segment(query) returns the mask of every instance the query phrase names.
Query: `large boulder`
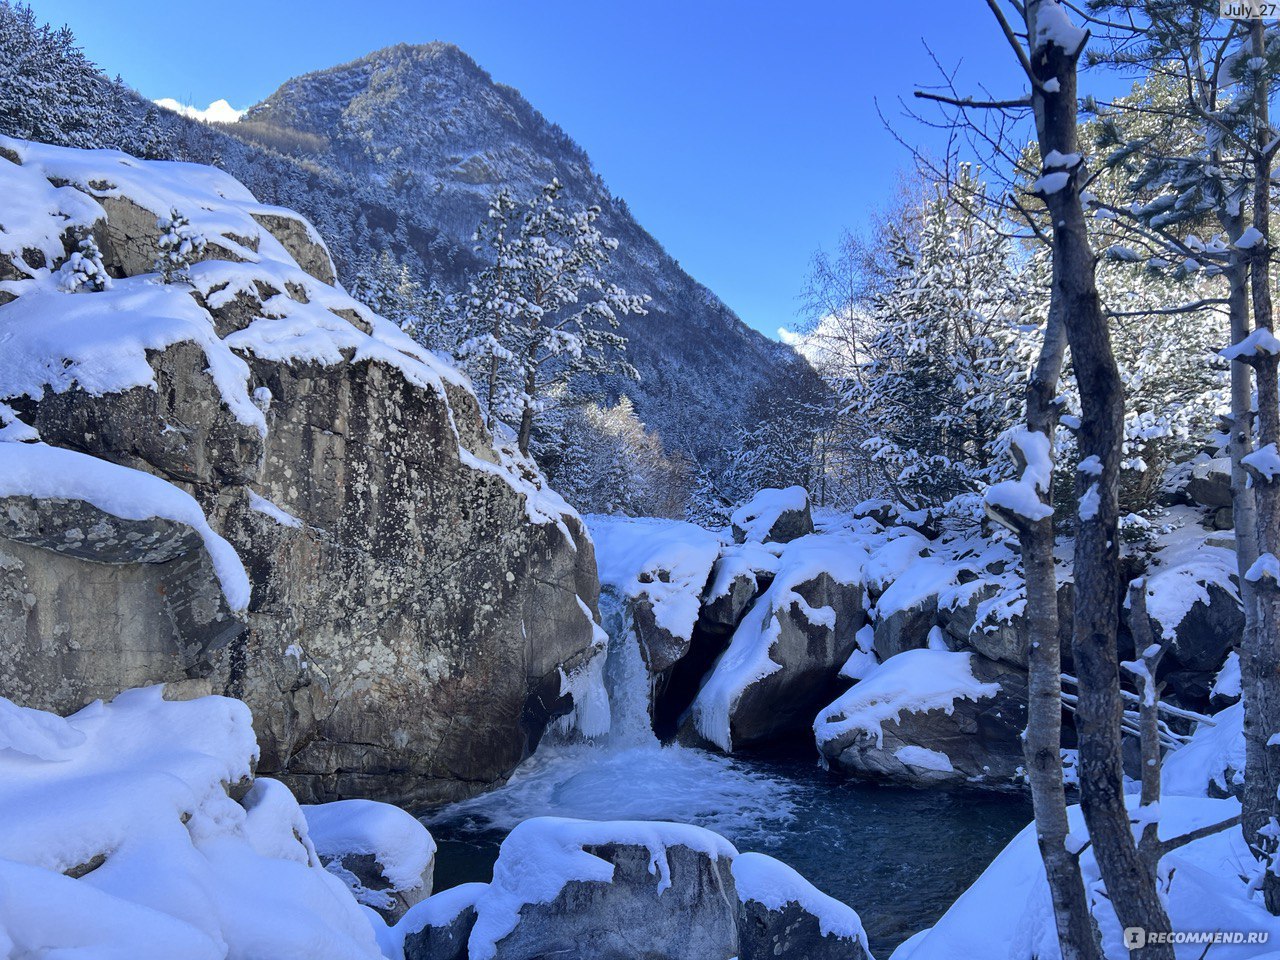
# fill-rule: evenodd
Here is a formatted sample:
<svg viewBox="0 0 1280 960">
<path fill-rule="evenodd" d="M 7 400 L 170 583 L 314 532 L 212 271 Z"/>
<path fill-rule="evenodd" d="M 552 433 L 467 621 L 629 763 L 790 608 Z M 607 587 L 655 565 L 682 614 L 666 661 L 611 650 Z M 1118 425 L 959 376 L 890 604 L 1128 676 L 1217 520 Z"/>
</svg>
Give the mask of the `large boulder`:
<svg viewBox="0 0 1280 960">
<path fill-rule="evenodd" d="M 795 486 L 783 489 L 762 489 L 752 499 L 735 510 L 730 518 L 735 542 L 786 543 L 812 533 L 814 529 L 807 492 L 802 487 Z"/>
<path fill-rule="evenodd" d="M 947 634 L 957 645 L 971 649 L 992 660 L 997 660 L 1023 669 L 1027 669 L 1030 638 L 1028 621 L 1021 610 L 1024 599 L 1019 585 L 1012 585 L 1005 581 L 977 580 L 952 590 L 938 607 L 938 619 Z M 1057 595 L 1059 638 L 1064 654 L 1069 655 L 1073 613 L 1073 583 L 1066 582 L 1059 585 Z"/>
<path fill-rule="evenodd" d="M 1230 487 L 1231 473 L 1231 463 L 1229 458 L 1219 458 L 1196 464 L 1191 468 L 1191 475 L 1187 483 L 1186 492 L 1193 500 L 1204 506 L 1214 508 L 1232 507 L 1232 500 Z"/>
<path fill-rule="evenodd" d="M 939 622 L 939 602 L 941 592 L 952 586 L 965 571 L 964 567 L 946 559 L 930 556 L 915 556 L 923 539 L 902 537 L 890 543 L 878 552 L 885 554 L 888 576 L 882 579 L 871 570 L 868 579 L 870 583 L 880 580 L 884 585 L 876 601 L 873 625 L 875 652 L 882 662 L 908 650 L 928 647 L 930 635 Z M 910 562 L 902 563 L 908 556 L 913 558 Z"/>
<path fill-rule="evenodd" d="M 738 901 L 731 866 L 737 851 L 721 837 L 699 828 L 676 824 L 595 822 L 537 818 L 519 824 L 503 843 L 490 888 L 476 903 L 477 918 L 468 943 L 470 960 L 637 960 L 727 960 L 739 956 L 737 921 Z"/>
<path fill-rule="evenodd" d="M 66 475 L 19 478 L 0 491 L 0 687 L 26 705 L 63 712 L 140 683 L 196 682 L 249 703 L 262 749 L 260 766 L 310 801 L 364 795 L 431 803 L 469 795 L 505 777 L 530 751 L 550 720 L 570 710 L 567 682 L 598 653 L 596 569 L 592 544 L 577 516 L 516 453 L 494 446 L 466 380 L 335 287 L 324 247 L 296 215 L 257 204 L 245 188 L 221 172 L 5 140 L 0 191 L 37 200 L 30 224 L 6 218 L 0 249 L 11 299 L 0 308 L 0 447 L 17 447 L 15 424 L 72 460 Z M 189 282 L 166 284 L 132 274 L 149 268 L 158 219 L 176 205 L 210 240 L 205 261 L 191 265 Z M 99 236 L 113 288 L 102 292 L 65 294 L 30 262 L 56 268 L 86 232 Z M 196 504 L 161 523 L 153 503 L 122 502 L 142 477 L 166 488 L 156 502 Z M 242 597 L 228 594 L 226 577 L 245 579 Z M 129 473 L 123 483 L 106 482 L 108 467 Z"/>
<path fill-rule="evenodd" d="M 609 594 L 610 633 L 619 634 L 630 628 L 635 634 L 645 661 L 652 675 L 666 672 L 688 652 L 703 594 L 721 546 L 720 538 L 693 524 L 652 518 L 600 517 L 593 518 L 591 532 L 595 541 L 601 582 Z"/>
<path fill-rule="evenodd" d="M 921 649 L 927 646 L 931 631 L 938 621 L 938 593 L 931 593 L 903 607 L 895 609 L 883 616 L 877 615 L 873 622 L 874 639 L 873 646 L 876 653 L 882 661 L 898 655 L 908 650 Z"/>
<path fill-rule="evenodd" d="M 710 583 L 703 598 L 700 619 L 705 628 L 715 630 L 732 630 L 738 626 L 750 605 L 769 588 L 779 568 L 779 547 L 749 542 L 725 546 L 715 564 Z"/>
<path fill-rule="evenodd" d="M 1202 594 L 1192 602 L 1172 631 L 1172 637 L 1165 636 L 1170 642 L 1168 652 L 1175 662 L 1190 671 L 1212 672 L 1221 668 L 1229 652 L 1240 643 L 1244 627 L 1244 614 L 1239 600 L 1233 591 L 1213 582 L 1202 585 Z M 1161 636 L 1163 625 L 1153 619 L 1153 628 L 1157 637 Z"/>
<path fill-rule="evenodd" d="M 869 960 L 866 935 L 856 911 L 819 891 L 790 867 L 765 855 L 738 852 L 717 834 L 681 823 L 597 822 L 538 817 L 518 825 L 502 844 L 491 885 L 441 893 L 412 909 L 393 931 L 392 942 L 403 942 L 405 960 L 673 960 L 764 960 L 784 956 L 803 960 Z M 469 930 L 465 952 L 457 952 L 458 933 Z M 438 953 L 424 951 L 425 937 L 440 945 Z"/>
<path fill-rule="evenodd" d="M 1202 529 L 1195 516 L 1181 517 L 1175 512 L 1168 530 L 1161 535 L 1143 576 L 1151 637 L 1165 645 L 1166 655 L 1160 664 L 1160 679 L 1166 682 L 1170 696 L 1182 706 L 1199 711 L 1207 710 L 1216 673 L 1225 665 L 1230 652 L 1240 645 L 1244 627 L 1244 617 L 1236 582 L 1238 570 L 1233 541 Z M 1127 602 L 1121 612 L 1122 641 L 1133 636 L 1132 610 Z"/>
<path fill-rule="evenodd" d="M 681 724 L 681 738 L 686 742 L 712 744 L 725 751 L 770 741 L 806 728 L 815 709 L 835 693 L 838 672 L 856 648 L 856 635 L 865 623 L 862 570 L 865 554 L 851 538 L 840 534 L 813 534 L 787 544 L 780 552 L 778 568 L 767 590 L 753 603 L 737 627 L 728 646 L 707 677 Z"/>
<path fill-rule="evenodd" d="M 743 747 L 767 742 L 807 726 L 814 710 L 832 691 L 836 670 L 846 662 L 855 649 L 857 634 L 865 622 L 862 587 L 856 583 L 844 583 L 824 572 L 792 589 L 796 598 L 775 612 L 774 627 L 776 634 L 769 656 L 782 667 L 745 688 L 731 717 L 732 742 Z"/>
<path fill-rule="evenodd" d="M 928 649 L 908 651 L 882 664 L 819 714 L 814 726 L 818 747 L 827 764 L 854 775 L 917 786 L 948 785 L 1010 786 L 1021 782 L 1023 762 L 1021 735 L 1026 723 L 1026 673 L 976 654 Z"/>
<path fill-rule="evenodd" d="M 820 892 L 790 867 L 772 858 L 756 853 L 742 853 L 733 861 L 733 873 L 740 902 L 738 920 L 741 960 L 772 960 L 779 957 L 795 960 L 870 960 L 866 935 L 856 911 Z"/>
</svg>

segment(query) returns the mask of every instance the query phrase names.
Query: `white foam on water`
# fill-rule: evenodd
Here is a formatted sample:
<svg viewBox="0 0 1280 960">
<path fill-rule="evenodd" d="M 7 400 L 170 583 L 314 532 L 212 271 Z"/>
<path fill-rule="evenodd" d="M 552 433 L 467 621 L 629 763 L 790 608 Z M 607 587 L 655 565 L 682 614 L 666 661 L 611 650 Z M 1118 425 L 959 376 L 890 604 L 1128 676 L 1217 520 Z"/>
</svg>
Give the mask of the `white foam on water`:
<svg viewBox="0 0 1280 960">
<path fill-rule="evenodd" d="M 610 733 L 594 742 L 544 742 L 501 788 L 438 811 L 427 821 L 480 830 L 508 831 L 524 820 L 536 816 L 557 816 L 596 820 L 666 820 L 696 824 L 717 831 L 738 844 L 775 834 L 779 826 L 794 819 L 799 787 L 789 780 L 763 773 L 729 757 L 675 745 L 662 745 L 653 733 L 649 712 L 652 685 L 637 641 L 619 599 L 607 593 L 601 596 L 602 620 L 611 637 L 605 673 L 612 718 Z"/>
</svg>

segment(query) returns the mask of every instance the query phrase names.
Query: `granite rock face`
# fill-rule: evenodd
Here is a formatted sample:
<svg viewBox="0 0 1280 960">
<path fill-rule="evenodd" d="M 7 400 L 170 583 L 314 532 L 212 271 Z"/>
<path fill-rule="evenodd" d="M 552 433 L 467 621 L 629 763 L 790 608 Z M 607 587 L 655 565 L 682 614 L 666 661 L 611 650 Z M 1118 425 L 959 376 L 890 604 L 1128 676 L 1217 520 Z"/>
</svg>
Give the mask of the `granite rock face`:
<svg viewBox="0 0 1280 960">
<path fill-rule="evenodd" d="M 834 693 L 837 672 L 854 650 L 856 633 L 866 621 L 861 584 L 840 582 L 825 572 L 793 588 L 801 602 L 792 602 L 777 613 L 776 638 L 768 654 L 782 668 L 745 688 L 730 717 L 733 742 L 738 747 L 762 744 L 809 727 L 815 712 Z M 814 610 L 830 611 L 827 616 L 811 617 Z"/>
<path fill-rule="evenodd" d="M 192 682 L 249 703 L 263 752 L 259 766 L 309 801 L 373 794 L 409 802 L 441 801 L 472 794 L 507 775 L 534 746 L 549 720 L 570 710 L 562 679 L 593 656 L 598 588 L 593 548 L 580 521 L 528 465 L 494 446 L 466 382 L 332 285 L 333 266 L 316 234 L 297 214 L 258 205 L 238 183 L 217 170 L 6 141 L 0 179 L 32 196 L 53 189 L 48 220 L 15 239 L 0 236 L 0 262 L 9 298 L 0 309 L 0 340 L 33 297 L 55 322 L 61 309 L 100 305 L 106 332 L 90 346 L 68 347 L 64 358 L 35 351 L 62 349 L 28 337 L 22 350 L 0 359 L 0 403 L 48 444 L 157 476 L 197 499 L 212 528 L 234 546 L 253 588 L 247 610 L 230 609 L 199 536 L 169 520 L 119 518 L 75 498 L 64 502 L 13 494 L 0 499 L 0 687 L 21 704 L 64 713 L 133 685 Z M 190 282 L 164 285 L 134 276 L 150 269 L 159 218 L 185 182 L 190 176 L 192 224 L 207 233 L 206 262 L 192 265 Z M 53 268 L 91 231 L 116 288 L 102 293 L 59 293 L 32 248 Z M 105 352 L 136 354 L 150 366 L 150 382 L 113 386 L 88 375 Z M 150 327 L 121 309 L 141 296 L 158 315 Z M 193 309 L 205 319 L 187 334 L 154 334 L 179 328 Z"/>
<path fill-rule="evenodd" d="M 565 884 L 553 901 L 526 904 L 520 908 L 519 921 L 512 932 L 497 943 L 496 960 L 540 960 L 552 957 L 570 960 L 726 960 L 738 956 L 737 899 L 731 861 L 682 846 L 669 846 L 665 852 L 669 879 L 660 884 L 654 868 L 654 856 L 647 847 L 627 844 L 607 844 L 583 848 L 585 852 L 613 865 L 613 879 L 609 882 L 573 880 Z"/>
<path fill-rule="evenodd" d="M 981 785 L 999 788 L 1019 785 L 1023 780 L 1024 761 L 1021 738 L 1027 715 L 1027 677 L 1023 670 L 971 653 L 970 660 L 973 679 L 996 687 L 993 694 L 976 698 L 958 697 L 945 707 L 918 710 L 906 709 L 882 724 L 878 733 L 857 729 L 818 744 L 827 762 L 838 769 L 862 777 L 914 786 L 950 786 Z"/>
</svg>

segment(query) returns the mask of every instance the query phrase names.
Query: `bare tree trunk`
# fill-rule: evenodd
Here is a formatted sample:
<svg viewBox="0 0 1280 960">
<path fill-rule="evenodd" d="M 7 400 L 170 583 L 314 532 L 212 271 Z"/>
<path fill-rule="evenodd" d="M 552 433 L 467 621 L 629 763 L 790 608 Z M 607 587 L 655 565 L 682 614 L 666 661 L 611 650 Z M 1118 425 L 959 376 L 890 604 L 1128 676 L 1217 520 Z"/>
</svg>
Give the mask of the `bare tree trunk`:
<svg viewBox="0 0 1280 960">
<path fill-rule="evenodd" d="M 1073 644 L 1080 683 L 1076 719 L 1080 743 L 1081 805 L 1099 868 L 1121 926 L 1168 932 L 1169 920 L 1157 893 L 1154 875 L 1139 858 L 1123 794 L 1121 759 L 1121 699 L 1116 637 L 1119 599 L 1118 528 L 1118 482 L 1123 434 L 1123 390 L 1096 287 L 1096 264 L 1079 195 L 1082 166 L 1078 151 L 1077 59 L 1085 38 L 1081 35 L 1076 50 L 1064 50 L 1065 14 L 1054 0 L 1033 0 L 1026 5 L 1028 36 L 1033 39 L 1030 62 L 1039 145 L 1045 168 L 1039 191 L 1052 217 L 1056 297 L 1062 299 L 1066 331 L 1083 406 L 1079 440 L 1081 458 L 1096 465 L 1096 471 L 1077 471 L 1076 494 L 1091 505 L 1082 504 L 1075 542 L 1075 594 Z M 1140 960 L 1174 960 L 1172 945 L 1154 943 L 1131 953 Z"/>
<path fill-rule="evenodd" d="M 1253 386 L 1252 369 L 1248 364 L 1237 360 L 1230 365 L 1230 429 L 1228 450 L 1231 461 L 1231 497 L 1241 595 L 1245 614 L 1245 637 L 1241 647 L 1249 646 L 1248 636 L 1255 627 L 1257 609 L 1253 601 L 1253 585 L 1244 577 L 1258 557 L 1256 504 L 1254 491 L 1242 459 L 1252 452 L 1253 408 Z M 1232 257 L 1225 270 L 1229 286 L 1228 305 L 1231 344 L 1238 344 L 1250 333 L 1250 313 L 1247 263 L 1237 254 Z M 1229 239 L 1233 244 L 1243 234 L 1243 221 L 1240 215 L 1220 218 Z"/>
<path fill-rule="evenodd" d="M 1157 808 L 1161 794 L 1161 757 L 1159 721 L 1159 691 L 1156 676 L 1164 648 L 1156 643 L 1147 610 L 1147 581 L 1145 577 L 1133 582 L 1130 588 L 1130 610 L 1133 635 L 1137 652 L 1132 671 L 1140 680 L 1139 703 L 1139 727 L 1141 750 L 1141 785 L 1140 802 L 1144 813 L 1149 814 Z M 1138 842 L 1138 853 L 1154 876 L 1159 856 L 1158 820 L 1153 817 L 1145 821 Z"/>
<path fill-rule="evenodd" d="M 1062 701 L 1061 696 L 1061 659 L 1056 574 L 1053 555 L 1054 525 L 1052 515 L 1037 521 L 1023 520 L 1018 527 L 1026 589 L 1026 610 L 1030 642 L 1028 653 L 1028 715 L 1024 750 L 1033 802 L 1038 844 L 1045 867 L 1063 960 L 1099 960 L 1101 952 L 1091 919 L 1078 858 L 1066 845 L 1069 831 L 1061 752 Z M 1061 300 L 1052 298 L 1041 353 L 1026 390 L 1027 430 L 1054 439 L 1058 416 L 1056 397 L 1066 346 L 1066 337 Z M 1044 496 L 1051 501 L 1051 485 Z"/>
<path fill-rule="evenodd" d="M 529 364 L 526 373 L 524 388 L 525 394 L 521 412 L 521 418 L 518 433 L 518 445 L 521 455 L 528 455 L 534 418 L 534 399 L 537 386 L 537 367 L 535 359 L 535 348 L 531 347 L 529 351 Z"/>
<path fill-rule="evenodd" d="M 1272 742 L 1280 728 L 1280 586 L 1274 566 L 1269 574 L 1254 567 L 1252 587 L 1256 617 L 1242 657 L 1242 676 L 1246 715 L 1246 782 L 1244 802 L 1244 835 L 1264 856 L 1263 894 L 1268 911 L 1280 914 L 1280 881 L 1271 868 L 1277 853 L 1277 837 L 1263 829 L 1275 825 L 1280 814 L 1277 790 L 1280 785 L 1280 745 Z M 1267 99 L 1269 86 L 1263 78 L 1256 91 L 1253 226 L 1264 240 L 1250 248 L 1250 282 L 1255 329 L 1272 332 L 1274 325 L 1270 278 L 1269 224 L 1272 153 Z M 1280 442 L 1280 356 L 1259 348 L 1251 358 L 1257 377 L 1259 451 Z M 1255 491 L 1257 544 L 1260 557 L 1275 557 L 1280 549 L 1280 477 L 1271 471 L 1250 470 Z M 1265 57 L 1263 21 L 1255 19 L 1251 26 L 1254 57 Z"/>
</svg>

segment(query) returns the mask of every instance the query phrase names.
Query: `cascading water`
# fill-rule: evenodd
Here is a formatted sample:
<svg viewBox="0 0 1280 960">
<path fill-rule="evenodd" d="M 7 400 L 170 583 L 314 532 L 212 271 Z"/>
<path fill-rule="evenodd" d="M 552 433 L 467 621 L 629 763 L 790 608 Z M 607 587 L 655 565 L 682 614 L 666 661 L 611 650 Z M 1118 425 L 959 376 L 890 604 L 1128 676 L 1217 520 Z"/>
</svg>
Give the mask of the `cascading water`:
<svg viewBox="0 0 1280 960">
<path fill-rule="evenodd" d="M 602 622 L 610 637 L 602 676 L 610 711 L 610 732 L 590 740 L 553 731 L 502 788 L 434 813 L 426 819 L 439 845 L 436 873 L 437 889 L 472 880 L 487 880 L 501 840 L 519 821 L 545 815 L 598 820 L 669 820 L 696 824 L 720 832 L 742 850 L 758 850 L 789 863 L 824 891 L 854 906 L 860 913 L 876 955 L 886 955 L 910 934 L 932 923 L 1008 839 L 1031 818 L 1028 806 L 1021 798 L 961 796 L 942 792 L 901 790 L 841 781 L 818 770 L 816 759 L 741 759 L 659 742 L 650 723 L 651 682 L 624 602 L 608 591 L 601 596 Z"/>
<path fill-rule="evenodd" d="M 448 808 L 431 821 L 463 819 L 478 826 L 506 830 L 530 816 L 552 815 L 593 819 L 646 819 L 691 822 L 714 829 L 735 840 L 750 838 L 761 831 L 775 829 L 791 818 L 794 785 L 787 779 L 765 774 L 729 757 L 675 745 L 663 745 L 654 734 L 650 720 L 651 680 L 632 626 L 626 600 L 607 590 L 601 594 L 601 620 L 609 638 L 603 677 L 610 710 L 610 732 L 587 742 L 578 735 L 551 731 L 533 756 L 498 790 Z"/>
<path fill-rule="evenodd" d="M 636 636 L 630 624 L 631 618 L 627 602 L 611 590 L 605 588 L 600 597 L 601 620 L 609 638 L 604 678 L 610 709 L 611 726 L 607 739 L 609 746 L 658 746 L 658 741 L 653 732 L 650 716 L 653 685 Z"/>
</svg>

